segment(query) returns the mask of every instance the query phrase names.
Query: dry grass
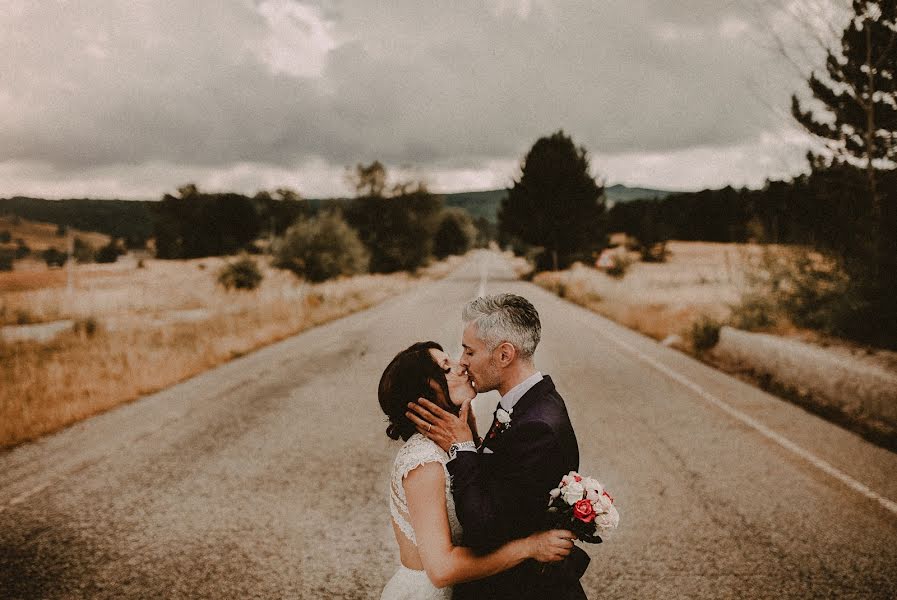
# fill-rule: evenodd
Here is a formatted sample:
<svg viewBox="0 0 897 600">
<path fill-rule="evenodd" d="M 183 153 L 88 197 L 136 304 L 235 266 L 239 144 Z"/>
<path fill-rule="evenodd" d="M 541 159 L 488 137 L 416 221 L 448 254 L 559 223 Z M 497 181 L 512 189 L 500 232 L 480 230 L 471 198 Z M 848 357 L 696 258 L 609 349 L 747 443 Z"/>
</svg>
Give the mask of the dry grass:
<svg viewBox="0 0 897 600">
<path fill-rule="evenodd" d="M 324 322 L 367 308 L 414 285 L 421 278 L 439 278 L 453 269 L 461 259 L 455 257 L 417 274 L 367 275 L 308 285 L 289 274 L 264 267 L 264 284 L 252 292 L 227 292 L 214 284 L 217 269 L 225 262 L 222 258 L 197 261 L 149 261 L 146 269 L 112 264 L 106 276 L 94 276 L 103 266 L 90 265 L 72 295 L 59 288 L 4 293 L 3 301 L 11 310 L 26 309 L 43 319 L 58 318 L 91 319 L 99 326 L 94 334 L 70 331 L 48 343 L 26 342 L 0 344 L 0 447 L 10 446 L 56 430 L 77 421 L 191 377 L 211 367 Z M 182 317 L 190 308 L 189 320 Z"/>
<path fill-rule="evenodd" d="M 670 255 L 666 263 L 632 263 L 623 278 L 614 278 L 590 267 L 577 265 L 565 271 L 541 273 L 534 278 L 535 283 L 567 299 L 661 341 L 671 334 L 681 334 L 703 315 L 722 321 L 729 316 L 732 304 L 739 300 L 744 284 L 744 256 L 758 252 L 757 247 L 749 245 L 694 242 L 672 242 L 667 245 Z"/>
</svg>

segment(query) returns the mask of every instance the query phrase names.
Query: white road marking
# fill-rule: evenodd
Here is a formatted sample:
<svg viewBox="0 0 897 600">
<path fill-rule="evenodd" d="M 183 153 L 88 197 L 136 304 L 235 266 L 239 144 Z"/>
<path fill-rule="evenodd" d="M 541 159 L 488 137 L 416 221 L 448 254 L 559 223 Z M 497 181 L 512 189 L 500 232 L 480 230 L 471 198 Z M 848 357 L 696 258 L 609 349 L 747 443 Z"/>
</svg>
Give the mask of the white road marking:
<svg viewBox="0 0 897 600">
<path fill-rule="evenodd" d="M 481 254 L 481 258 L 479 261 L 480 278 L 480 282 L 478 288 L 475 298 L 484 296 L 487 283 L 488 273 L 488 267 L 485 258 L 490 255 Z"/>
<path fill-rule="evenodd" d="M 877 502 L 892 513 L 897 514 L 897 503 L 881 495 L 837 468 L 746 414 L 716 397 L 691 380 L 642 352 L 633 346 L 615 336 L 599 330 L 599 333 L 640 360 L 646 363 L 697 394 L 703 399 L 736 419 L 749 426 L 787 450 L 799 456 L 815 467 L 833 477 L 852 489 L 866 497 Z"/>
</svg>

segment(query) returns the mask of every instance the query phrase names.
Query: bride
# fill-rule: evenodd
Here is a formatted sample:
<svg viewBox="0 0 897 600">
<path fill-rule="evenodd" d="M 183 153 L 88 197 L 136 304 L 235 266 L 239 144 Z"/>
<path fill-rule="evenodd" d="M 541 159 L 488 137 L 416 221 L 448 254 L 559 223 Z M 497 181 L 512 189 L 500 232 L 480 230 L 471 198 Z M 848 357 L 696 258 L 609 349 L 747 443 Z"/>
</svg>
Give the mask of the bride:
<svg viewBox="0 0 897 600">
<path fill-rule="evenodd" d="M 390 423 L 386 433 L 392 438 L 406 440 L 395 459 L 391 480 L 390 507 L 395 535 L 399 548 L 401 565 L 382 592 L 381 600 L 450 599 L 452 584 L 488 577 L 511 568 L 528 559 L 544 562 L 558 562 L 571 552 L 573 533 L 563 530 L 544 531 L 506 543 L 488 554 L 478 555 L 468 548 L 460 547 L 461 527 L 455 512 L 448 473 L 445 467 L 448 457 L 436 444 L 418 433 L 405 415 L 408 403 L 424 397 L 457 414 L 462 404 L 471 400 L 476 394 L 465 373 L 435 342 L 419 342 L 399 353 L 385 369 L 378 387 L 379 402 Z"/>
</svg>

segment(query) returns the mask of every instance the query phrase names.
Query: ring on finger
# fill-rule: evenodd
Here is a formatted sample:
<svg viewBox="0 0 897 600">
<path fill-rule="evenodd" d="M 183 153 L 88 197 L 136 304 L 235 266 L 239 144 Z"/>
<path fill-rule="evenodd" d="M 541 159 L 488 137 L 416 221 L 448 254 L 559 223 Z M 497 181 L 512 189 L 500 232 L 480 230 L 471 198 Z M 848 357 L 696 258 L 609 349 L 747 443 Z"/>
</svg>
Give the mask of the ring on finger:
<svg viewBox="0 0 897 600">
<path fill-rule="evenodd" d="M 431 423 L 428 423 L 427 432 L 429 433 L 431 431 L 432 425 Z"/>
</svg>

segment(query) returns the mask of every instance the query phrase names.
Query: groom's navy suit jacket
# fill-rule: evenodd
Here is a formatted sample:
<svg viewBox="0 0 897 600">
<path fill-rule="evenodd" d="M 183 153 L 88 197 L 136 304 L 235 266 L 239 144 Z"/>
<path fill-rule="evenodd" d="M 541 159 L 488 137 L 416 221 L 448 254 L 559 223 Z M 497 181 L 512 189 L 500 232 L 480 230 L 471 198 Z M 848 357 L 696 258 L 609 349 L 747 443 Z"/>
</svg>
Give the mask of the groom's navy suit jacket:
<svg viewBox="0 0 897 600">
<path fill-rule="evenodd" d="M 510 540 L 523 537 L 545 528 L 549 493 L 570 470 L 578 470 L 579 454 L 576 438 L 564 403 L 550 377 L 546 376 L 519 399 L 513 409 L 510 427 L 489 440 L 488 434 L 483 446 L 493 452 L 460 452 L 447 465 L 451 478 L 456 511 L 463 528 L 463 544 L 479 552 L 488 552 Z M 577 577 L 565 576 L 563 569 L 552 569 L 540 574 L 540 564 L 529 559 L 517 567 L 489 578 L 454 586 L 455 600 L 477 599 L 586 598 Z M 574 551 L 580 561 L 588 560 L 586 554 L 577 547 Z"/>
</svg>

